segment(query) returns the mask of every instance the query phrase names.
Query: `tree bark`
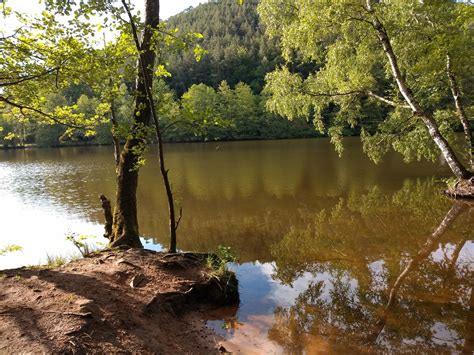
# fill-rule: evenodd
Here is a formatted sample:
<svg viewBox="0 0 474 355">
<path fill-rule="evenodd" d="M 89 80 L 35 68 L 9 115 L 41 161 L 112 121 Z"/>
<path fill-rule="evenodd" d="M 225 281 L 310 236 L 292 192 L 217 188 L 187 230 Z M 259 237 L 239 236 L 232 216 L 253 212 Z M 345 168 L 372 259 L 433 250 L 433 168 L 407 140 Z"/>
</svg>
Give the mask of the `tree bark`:
<svg viewBox="0 0 474 355">
<path fill-rule="evenodd" d="M 117 188 L 111 246 L 127 245 L 131 247 L 143 247 L 139 238 L 139 229 L 137 213 L 137 206 L 138 166 L 139 161 L 146 142 L 146 133 L 145 128 L 150 125 L 151 109 L 147 95 L 147 82 L 151 89 L 152 81 L 152 73 L 156 55 L 152 41 L 153 34 L 159 23 L 159 0 L 145 0 L 145 25 L 138 60 L 146 69 L 142 70 L 139 63 L 137 71 L 134 123 L 131 130 L 131 138 L 127 139 L 121 153 L 117 169 Z"/>
<path fill-rule="evenodd" d="M 108 239 L 110 239 L 112 235 L 113 216 L 112 213 L 111 205 L 110 201 L 105 195 L 101 194 L 99 197 L 104 213 L 105 223 L 104 227 L 105 231 L 103 236 Z"/>
<path fill-rule="evenodd" d="M 116 175 L 117 173 L 117 169 L 120 162 L 120 143 L 118 135 L 117 137 L 118 124 L 118 120 L 116 119 L 115 110 L 115 105 L 113 100 L 112 99 L 111 106 L 111 111 L 112 133 L 112 137 L 114 149 L 114 157 L 116 169 Z"/>
<path fill-rule="evenodd" d="M 374 16 L 371 23 L 376 32 L 385 54 L 388 59 L 392 73 L 399 91 L 402 96 L 412 111 L 415 116 L 420 118 L 425 125 L 431 137 L 440 150 L 445 160 L 454 174 L 459 179 L 467 179 L 474 175 L 466 169 L 462 164 L 447 141 L 442 135 L 439 130 L 438 124 L 431 114 L 423 109 L 415 99 L 402 74 L 399 67 L 397 58 L 395 54 L 389 37 L 383 25 L 375 15 L 372 7 L 371 0 L 367 0 L 367 11 Z"/>
<path fill-rule="evenodd" d="M 472 169 L 474 166 L 473 156 L 474 154 L 474 139 L 472 135 L 472 129 L 470 123 L 463 106 L 461 98 L 461 94 L 458 83 L 454 74 L 451 67 L 451 60 L 449 54 L 446 57 L 446 66 L 447 74 L 451 91 L 455 105 L 457 113 L 463 127 L 464 134 L 469 156 L 469 161 Z"/>
</svg>

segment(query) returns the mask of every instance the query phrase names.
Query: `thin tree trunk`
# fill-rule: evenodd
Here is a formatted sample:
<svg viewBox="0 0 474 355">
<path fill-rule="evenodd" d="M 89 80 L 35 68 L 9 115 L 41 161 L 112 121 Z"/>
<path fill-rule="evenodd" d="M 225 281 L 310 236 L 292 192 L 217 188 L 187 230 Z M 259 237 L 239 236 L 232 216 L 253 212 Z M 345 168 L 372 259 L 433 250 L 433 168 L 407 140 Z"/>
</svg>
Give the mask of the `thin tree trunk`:
<svg viewBox="0 0 474 355">
<path fill-rule="evenodd" d="M 157 122 L 155 122 L 155 126 L 156 134 L 158 139 L 159 155 L 159 161 L 160 169 L 165 187 L 167 197 L 169 212 L 169 220 L 170 238 L 169 253 L 176 253 L 177 249 L 177 230 L 181 216 L 181 212 L 177 223 L 176 220 L 174 200 L 168 174 L 168 171 L 165 166 L 163 148 L 163 143 L 161 134 L 160 129 Z"/>
<path fill-rule="evenodd" d="M 149 106 L 150 106 L 151 116 L 154 122 L 156 136 L 158 141 L 158 153 L 160 170 L 165 188 L 166 192 L 169 211 L 169 224 L 170 238 L 169 253 L 176 253 L 177 249 L 177 230 L 182 214 L 182 210 L 180 210 L 180 215 L 177 222 L 176 217 L 173 194 L 168 174 L 168 169 L 166 169 L 163 147 L 163 141 L 152 93 L 152 86 L 146 84 L 152 79 L 145 76 L 145 88 Z M 125 1 L 121 1 L 128 14 L 134 40 L 137 50 L 141 47 L 139 39 L 137 30 L 130 11 Z M 146 63 L 141 58 L 139 64 L 144 74 L 146 71 Z"/>
<path fill-rule="evenodd" d="M 391 69 L 393 75 L 400 93 L 412 111 L 414 115 L 420 118 L 426 126 L 431 137 L 440 150 L 445 160 L 454 174 L 459 179 L 465 179 L 470 178 L 473 174 L 466 169 L 462 164 L 445 138 L 441 134 L 437 123 L 431 114 L 421 108 L 421 107 L 415 99 L 404 78 L 401 73 L 396 56 L 387 33 L 383 25 L 375 15 L 372 8 L 371 0 L 367 0 L 367 10 L 373 14 L 372 26 L 376 31 L 379 40 L 388 59 Z"/>
<path fill-rule="evenodd" d="M 470 123 L 463 106 L 461 98 L 461 94 L 458 83 L 454 74 L 451 67 L 451 60 L 449 54 L 446 57 L 446 66 L 447 74 L 449 81 L 451 91 L 455 105 L 457 113 L 463 127 L 464 134 L 469 156 L 469 161 L 472 169 L 474 166 L 473 156 L 474 154 L 474 139 L 472 133 L 472 129 Z"/>
<path fill-rule="evenodd" d="M 143 64 L 138 66 L 136 86 L 136 94 L 134 116 L 134 121 L 132 129 L 132 137 L 127 139 L 120 155 L 119 163 L 117 167 L 117 191 L 114 215 L 113 231 L 111 241 L 111 246 L 126 245 L 132 247 L 143 247 L 139 238 L 139 230 L 137 212 L 137 200 L 136 196 L 138 183 L 138 164 L 146 143 L 146 132 L 145 128 L 149 126 L 152 112 L 147 95 L 147 85 L 152 86 L 152 71 L 156 55 L 153 46 L 153 34 L 159 23 L 159 0 L 145 0 L 145 25 L 141 45 L 139 49 L 138 62 Z M 146 69 L 142 71 L 142 65 Z"/>
</svg>

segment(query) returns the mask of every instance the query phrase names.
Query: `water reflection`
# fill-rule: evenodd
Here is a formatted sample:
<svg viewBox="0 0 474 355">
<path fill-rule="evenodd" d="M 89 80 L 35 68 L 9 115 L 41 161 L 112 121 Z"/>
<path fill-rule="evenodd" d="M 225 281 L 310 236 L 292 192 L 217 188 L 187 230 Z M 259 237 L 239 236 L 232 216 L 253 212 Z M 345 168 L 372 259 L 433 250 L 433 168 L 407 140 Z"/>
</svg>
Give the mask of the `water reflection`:
<svg viewBox="0 0 474 355">
<path fill-rule="evenodd" d="M 267 333 L 269 342 L 260 344 L 262 351 L 278 349 L 286 353 L 313 353 L 321 351 L 338 352 L 416 352 L 473 351 L 472 335 L 473 325 L 473 297 L 472 293 L 474 264 L 473 225 L 473 204 L 461 202 L 452 203 L 437 193 L 432 180 L 414 183 L 408 181 L 399 191 L 388 195 L 375 188 L 365 194 L 352 194 L 346 199 L 341 199 L 331 208 L 306 216 L 307 226 L 296 226 L 271 248 L 275 262 L 269 275 L 280 287 L 272 312 L 265 312 L 264 307 L 257 307 L 261 312 L 256 312 L 245 303 L 258 304 L 262 299 L 271 300 L 270 291 L 253 299 L 251 295 L 242 295 L 241 317 L 252 326 L 267 318 L 268 329 L 258 329 L 257 334 Z M 235 345 L 246 344 L 255 330 L 251 328 L 234 330 L 238 335 L 224 332 Z M 246 319 L 245 307 L 250 315 L 260 314 L 259 322 Z M 241 276 L 245 286 L 246 273 Z M 294 293 L 289 298 L 289 289 Z"/>
<path fill-rule="evenodd" d="M 362 154 L 359 141 L 347 139 L 345 155 L 340 160 L 326 140 L 313 140 L 169 145 L 167 150 L 173 186 L 184 214 L 180 227 L 179 247 L 186 250 L 216 250 L 218 245 L 231 246 L 242 263 L 234 266 L 240 282 L 241 306 L 224 314 L 215 314 L 208 324 L 247 352 L 327 352 L 458 351 L 473 349 L 472 273 L 474 268 L 473 208 L 469 205 L 456 205 L 438 193 L 441 184 L 436 180 L 448 173 L 446 167 L 426 163 L 404 164 L 397 156 L 389 156 L 382 166 L 375 166 Z M 112 198 L 114 191 L 114 167 L 112 149 L 105 147 L 0 152 L 0 212 L 2 227 L 0 245 L 12 243 L 24 246 L 24 252 L 0 258 L 0 268 L 36 263 L 47 254 L 67 254 L 75 249 L 63 239 L 68 230 L 85 234 L 102 235 L 102 216 L 97 194 L 103 193 Z M 167 244 L 167 209 L 152 147 L 141 175 L 138 199 L 141 230 L 149 248 L 160 248 L 160 244 Z"/>
</svg>

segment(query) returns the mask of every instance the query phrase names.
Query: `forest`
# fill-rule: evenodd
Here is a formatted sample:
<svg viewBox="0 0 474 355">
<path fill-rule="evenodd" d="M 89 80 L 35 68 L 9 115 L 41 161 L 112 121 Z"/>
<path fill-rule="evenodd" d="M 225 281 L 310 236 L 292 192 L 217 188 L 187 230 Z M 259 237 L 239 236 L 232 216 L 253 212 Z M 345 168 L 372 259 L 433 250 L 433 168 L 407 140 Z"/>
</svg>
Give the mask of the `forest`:
<svg viewBox="0 0 474 355">
<path fill-rule="evenodd" d="M 163 77 L 154 90 L 160 106 L 160 116 L 165 125 L 177 121 L 163 136 L 166 142 L 300 138 L 322 136 L 303 118 L 290 121 L 265 109 L 267 97 L 262 93 L 265 75 L 283 61 L 275 40 L 268 40 L 264 34 L 264 27 L 259 21 L 256 9 L 257 2 L 251 0 L 242 6 L 232 0 L 216 2 L 210 2 L 184 11 L 168 20 L 167 27 L 178 30 L 179 34 L 200 33 L 198 43 L 205 50 L 198 62 L 192 48 L 182 51 L 178 47 L 163 54 L 169 74 Z M 26 117 L 19 120 L 2 114 L 0 121 L 3 130 L 0 134 L 0 143 L 5 147 L 20 147 L 33 144 L 44 147 L 83 144 L 112 144 L 111 123 L 98 124 L 94 133 L 77 129 L 72 135 L 64 125 L 39 123 Z M 86 82 L 70 82 L 63 90 L 45 96 L 45 109 L 52 110 L 61 106 L 74 106 L 75 113 L 89 117 L 95 113 L 100 102 L 100 95 Z M 125 94 L 116 104 L 117 120 L 126 124 L 130 115 L 132 95 Z M 124 88 L 131 87 L 134 82 L 123 82 Z"/>
</svg>

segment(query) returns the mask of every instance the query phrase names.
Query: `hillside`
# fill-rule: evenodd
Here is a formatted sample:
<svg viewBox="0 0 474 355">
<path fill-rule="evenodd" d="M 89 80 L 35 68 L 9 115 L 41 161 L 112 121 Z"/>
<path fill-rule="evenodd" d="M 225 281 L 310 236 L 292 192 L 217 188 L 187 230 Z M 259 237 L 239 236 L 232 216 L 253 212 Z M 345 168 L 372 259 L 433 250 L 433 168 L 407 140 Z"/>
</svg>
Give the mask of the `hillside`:
<svg viewBox="0 0 474 355">
<path fill-rule="evenodd" d="M 242 6 L 235 0 L 215 0 L 187 10 L 169 19 L 169 25 L 179 29 L 183 34 L 190 31 L 202 33 L 204 37 L 201 44 L 208 52 L 200 62 L 196 62 L 192 51 L 169 55 L 168 59 L 172 76 L 168 82 L 171 88 L 175 90 L 180 97 L 192 84 L 201 83 L 217 88 L 221 81 L 226 80 L 231 87 L 240 82 L 250 85 L 255 93 L 260 93 L 263 87 L 265 74 L 273 70 L 277 64 L 281 62 L 280 51 L 275 40 L 271 40 L 265 37 L 263 27 L 259 20 L 256 10 L 258 0 L 249 0 Z"/>
</svg>

